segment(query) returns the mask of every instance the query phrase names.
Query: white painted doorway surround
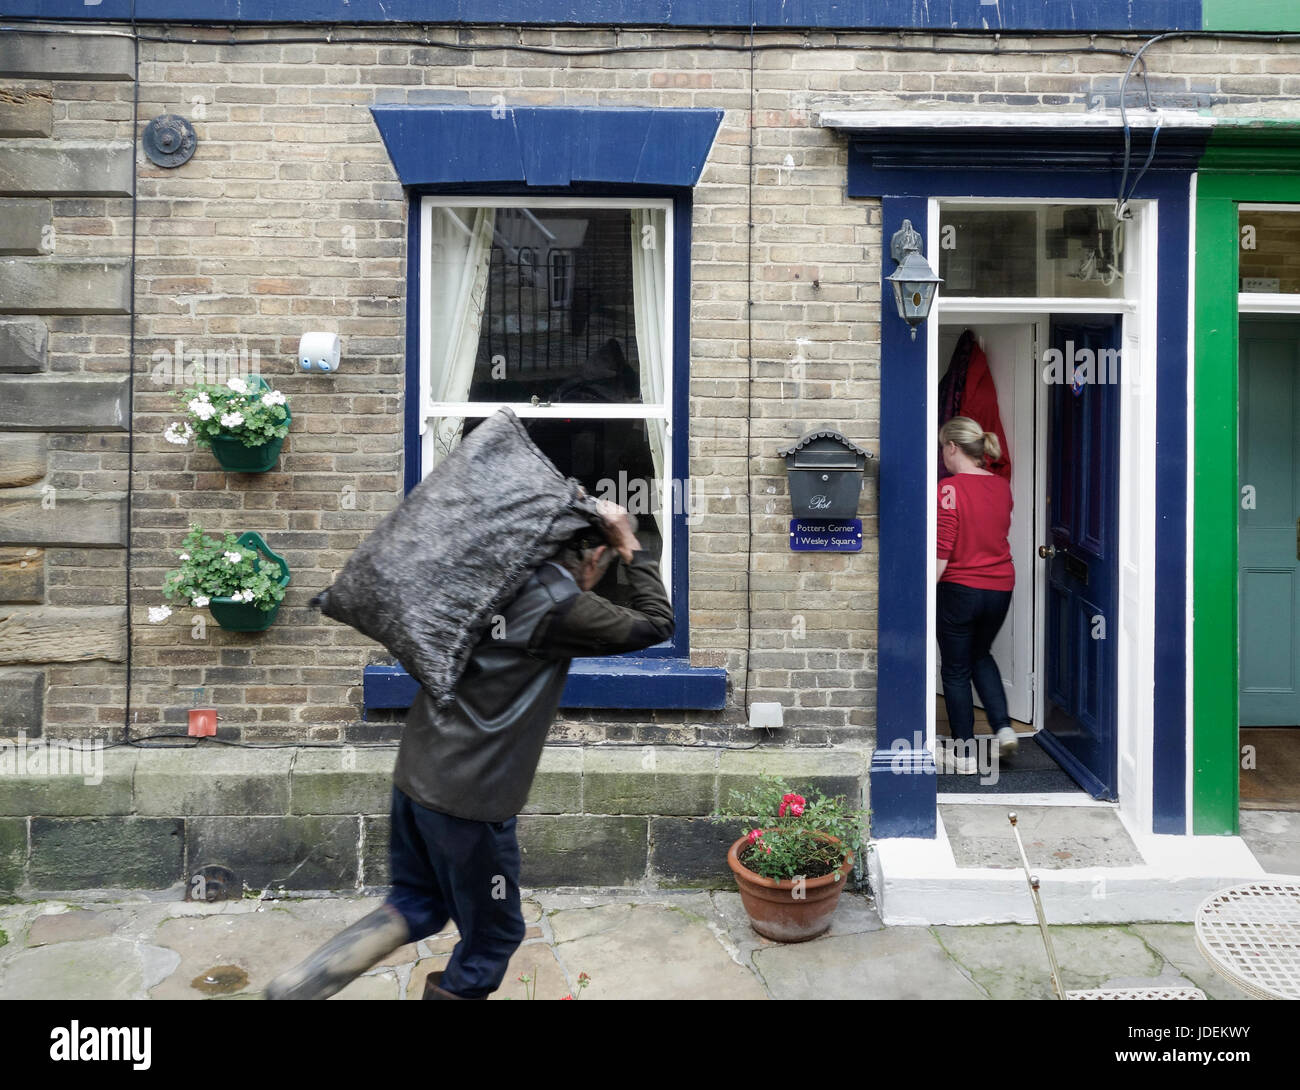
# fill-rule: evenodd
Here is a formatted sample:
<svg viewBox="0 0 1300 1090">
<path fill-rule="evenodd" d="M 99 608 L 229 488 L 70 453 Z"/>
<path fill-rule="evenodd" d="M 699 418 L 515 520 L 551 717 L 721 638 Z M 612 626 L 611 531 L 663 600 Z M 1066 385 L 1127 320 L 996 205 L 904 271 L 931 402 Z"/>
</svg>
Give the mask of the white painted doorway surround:
<svg viewBox="0 0 1300 1090">
<path fill-rule="evenodd" d="M 986 338 L 997 338 L 998 354 L 1007 356 L 998 369 L 1014 368 L 1036 332 L 1039 358 L 1033 361 L 1032 382 L 1039 383 L 1050 315 L 1115 313 L 1122 317 L 1122 346 L 1118 500 L 1118 625 L 1107 637 L 1117 639 L 1117 718 L 1118 810 L 1134 833 L 1151 834 L 1152 824 L 1155 562 L 1155 457 L 1157 269 L 1158 202 L 1134 202 L 1126 234 L 1123 298 L 944 298 L 941 287 L 931 319 L 925 324 L 930 420 L 937 420 L 941 327 L 969 324 Z M 1013 616 L 1002 636 L 1010 680 L 1008 696 L 1023 703 L 1023 691 L 1041 671 L 1043 656 L 1041 615 L 1046 572 L 1036 559 L 1036 546 L 1047 539 L 1042 522 L 1045 496 L 1045 473 L 1034 474 L 1032 514 L 1013 520 L 1013 557 L 1017 562 L 1017 581 L 1031 588 L 1018 604 L 1013 597 Z M 1001 415 L 1014 453 L 1026 449 L 1024 430 L 1031 420 L 1034 463 L 1043 466 L 1046 398 L 1034 396 L 1023 383 L 994 371 Z M 929 445 L 928 608 L 928 676 L 937 677 L 934 570 L 938 459 L 937 440 Z M 926 237 L 931 267 L 939 268 L 940 200 L 930 200 Z M 927 694 L 927 741 L 934 747 L 936 685 Z M 1043 685 L 1033 689 L 1031 723 L 1042 724 Z M 1027 534 L 1033 557 L 1032 580 L 1018 562 Z M 1013 488 L 1017 516 L 1025 516 L 1021 492 L 1013 460 Z M 999 204 L 995 199 L 943 200 L 944 205 Z M 1055 199 L 1041 203 L 1072 203 Z"/>
</svg>

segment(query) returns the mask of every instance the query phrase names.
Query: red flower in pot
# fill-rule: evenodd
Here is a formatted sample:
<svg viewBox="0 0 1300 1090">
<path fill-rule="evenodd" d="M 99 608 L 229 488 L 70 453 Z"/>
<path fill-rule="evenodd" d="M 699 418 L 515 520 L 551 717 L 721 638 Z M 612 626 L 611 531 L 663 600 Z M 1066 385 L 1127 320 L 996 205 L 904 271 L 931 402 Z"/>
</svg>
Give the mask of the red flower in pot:
<svg viewBox="0 0 1300 1090">
<path fill-rule="evenodd" d="M 830 798 L 812 788 L 797 794 L 778 778 L 763 776 L 757 788 L 745 796 L 733 791 L 730 804 L 714 820 L 741 817 L 754 826 L 732 844 L 727 857 L 752 926 L 759 934 L 778 941 L 795 942 L 814 938 L 828 929 L 861 841 L 864 813 L 852 810 L 844 797 Z"/>
</svg>

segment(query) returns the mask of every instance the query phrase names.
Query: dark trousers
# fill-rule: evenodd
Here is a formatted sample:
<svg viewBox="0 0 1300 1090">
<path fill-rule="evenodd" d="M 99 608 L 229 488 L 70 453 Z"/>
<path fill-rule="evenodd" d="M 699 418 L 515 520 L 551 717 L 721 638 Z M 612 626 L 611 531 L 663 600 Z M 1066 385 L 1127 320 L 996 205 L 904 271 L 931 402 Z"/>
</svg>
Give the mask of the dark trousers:
<svg viewBox="0 0 1300 1090">
<path fill-rule="evenodd" d="M 942 660 L 941 677 L 951 732 L 954 738 L 968 741 L 974 737 L 974 709 L 971 686 L 977 691 L 993 732 L 1010 725 L 1002 679 L 989 649 L 1007 616 L 1012 592 L 976 588 L 942 581 L 937 584 L 937 631 Z"/>
<path fill-rule="evenodd" d="M 391 890 L 388 900 L 406 919 L 413 941 L 441 931 L 449 919 L 456 923 L 460 937 L 442 977 L 441 987 L 464 998 L 483 998 L 500 987 L 510 959 L 525 935 L 518 882 L 520 860 L 515 817 L 502 822 L 471 821 L 424 808 L 394 786 L 391 813 L 390 859 Z"/>
</svg>

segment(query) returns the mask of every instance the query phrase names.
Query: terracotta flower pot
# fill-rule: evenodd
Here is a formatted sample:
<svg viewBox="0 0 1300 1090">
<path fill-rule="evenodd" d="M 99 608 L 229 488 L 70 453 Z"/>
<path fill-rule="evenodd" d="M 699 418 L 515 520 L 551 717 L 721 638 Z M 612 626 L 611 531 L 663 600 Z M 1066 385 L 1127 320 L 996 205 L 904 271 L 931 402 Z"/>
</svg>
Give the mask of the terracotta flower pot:
<svg viewBox="0 0 1300 1090">
<path fill-rule="evenodd" d="M 755 931 L 767 938 L 786 943 L 802 942 L 816 937 L 828 930 L 847 876 L 853 867 L 853 853 L 846 851 L 843 863 L 835 873 L 804 880 L 799 890 L 795 881 L 770 879 L 751 871 L 740 862 L 739 854 L 748 842 L 748 837 L 741 837 L 730 846 L 727 860 L 736 880 L 743 904 Z M 840 844 L 837 838 L 827 835 L 824 839 Z"/>
</svg>

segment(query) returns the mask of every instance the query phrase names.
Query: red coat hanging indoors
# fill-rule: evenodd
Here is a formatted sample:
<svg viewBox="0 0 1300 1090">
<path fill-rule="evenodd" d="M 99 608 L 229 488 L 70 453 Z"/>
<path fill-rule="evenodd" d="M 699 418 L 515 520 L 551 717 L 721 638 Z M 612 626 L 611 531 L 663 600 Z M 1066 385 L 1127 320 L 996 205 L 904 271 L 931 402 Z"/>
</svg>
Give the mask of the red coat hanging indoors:
<svg viewBox="0 0 1300 1090">
<path fill-rule="evenodd" d="M 973 332 L 968 329 L 963 332 L 953 353 L 949 368 L 939 383 L 939 427 L 957 415 L 968 417 L 996 436 L 1001 448 L 1001 457 L 985 466 L 992 472 L 1010 481 L 1011 469 L 1009 450 L 998 407 L 997 393 L 987 359 Z M 939 473 L 940 479 L 949 475 L 940 461 Z"/>
</svg>

